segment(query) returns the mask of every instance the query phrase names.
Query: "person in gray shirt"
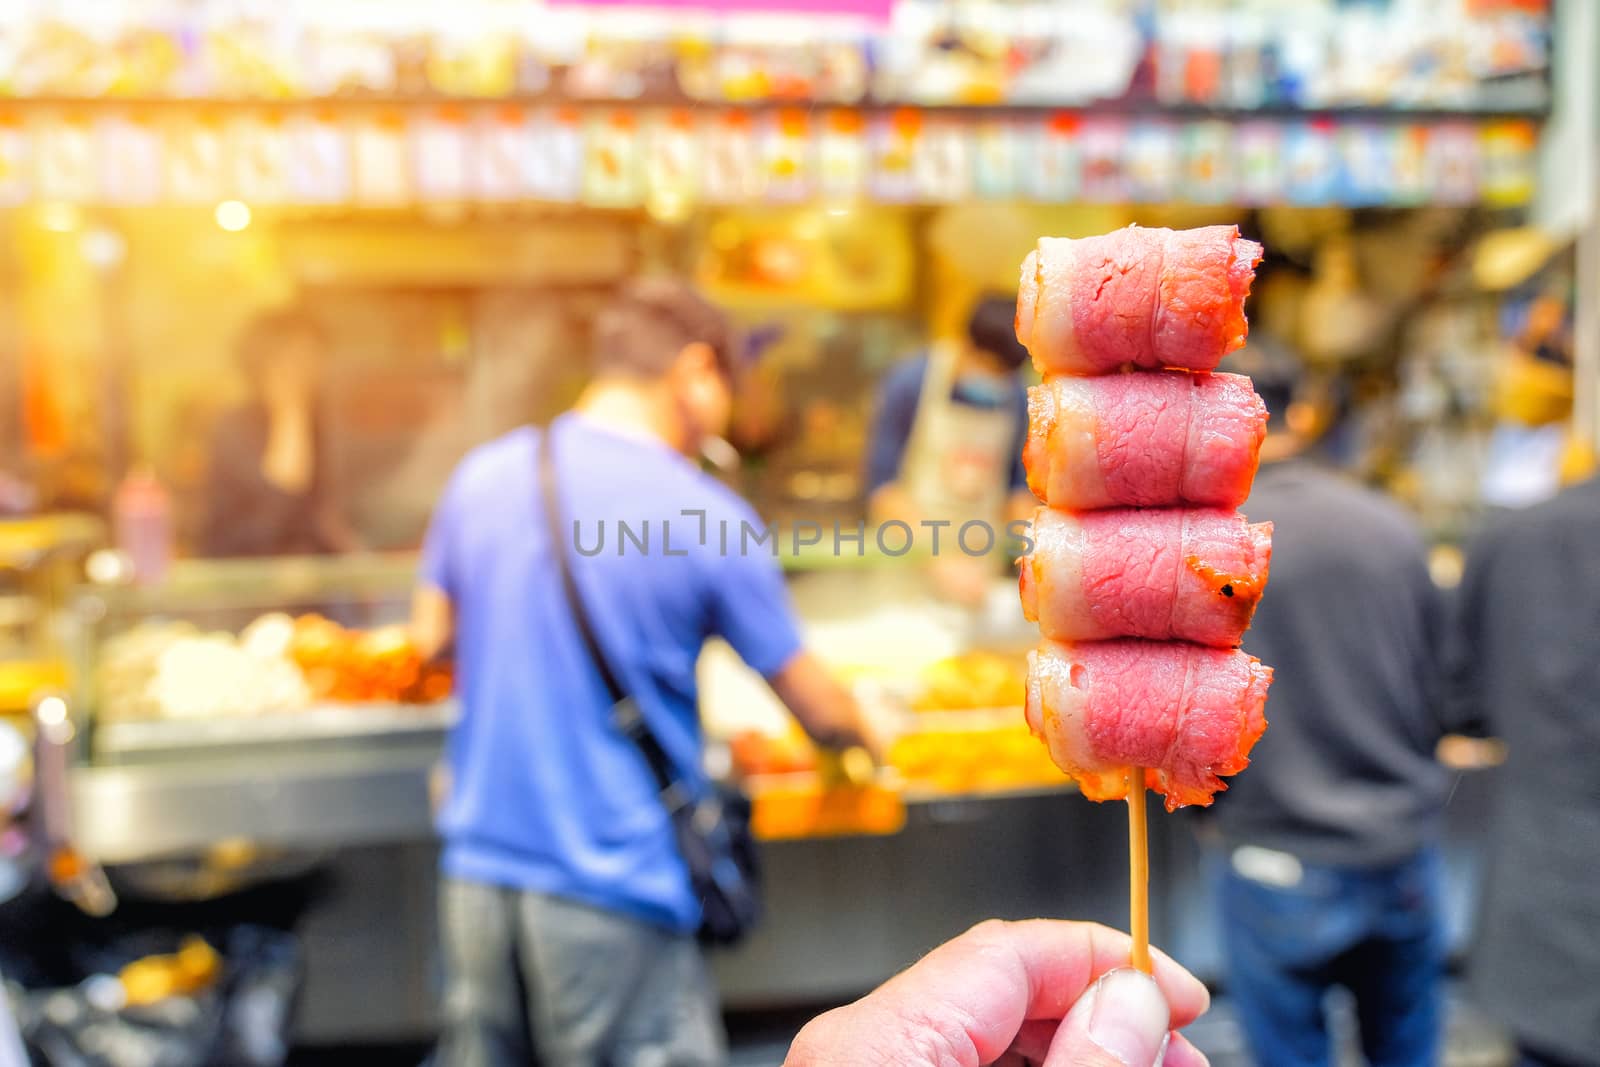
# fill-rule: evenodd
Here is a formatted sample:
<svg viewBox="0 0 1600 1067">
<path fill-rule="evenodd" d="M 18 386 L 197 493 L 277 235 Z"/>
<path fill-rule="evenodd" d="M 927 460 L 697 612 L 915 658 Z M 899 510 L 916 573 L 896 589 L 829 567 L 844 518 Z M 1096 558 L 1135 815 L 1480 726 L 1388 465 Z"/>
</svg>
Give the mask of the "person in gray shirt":
<svg viewBox="0 0 1600 1067">
<path fill-rule="evenodd" d="M 1322 466 L 1309 455 L 1319 420 L 1313 405 L 1296 398 L 1292 356 L 1261 357 L 1251 367 L 1272 419 L 1255 488 L 1243 509 L 1251 520 L 1275 523 L 1269 585 L 1242 646 L 1276 670 L 1266 714 L 1270 726 L 1252 754 L 1251 765 L 1217 801 L 1214 822 L 1225 846 L 1217 874 L 1228 982 L 1257 1061 L 1275 1067 L 1326 1067 L 1333 1056 L 1324 1003 L 1329 990 L 1341 985 L 1356 996 L 1362 1048 L 1371 1067 L 1433 1067 L 1442 1039 L 1442 983 L 1446 949 L 1442 918 L 1442 863 L 1438 845 L 1449 780 L 1433 753 L 1444 730 L 1436 712 L 1441 606 L 1428 570 L 1425 543 L 1414 520 L 1393 501 Z"/>
<path fill-rule="evenodd" d="M 1452 679 L 1461 717 L 1500 738 L 1507 746 L 1489 831 L 1490 862 L 1470 971 L 1478 1001 L 1509 1027 L 1521 1048 L 1522 1067 L 1591 1067 L 1600 1062 L 1600 823 L 1600 478 L 1591 478 L 1536 506 L 1497 517 L 1470 548 L 1457 603 Z"/>
</svg>

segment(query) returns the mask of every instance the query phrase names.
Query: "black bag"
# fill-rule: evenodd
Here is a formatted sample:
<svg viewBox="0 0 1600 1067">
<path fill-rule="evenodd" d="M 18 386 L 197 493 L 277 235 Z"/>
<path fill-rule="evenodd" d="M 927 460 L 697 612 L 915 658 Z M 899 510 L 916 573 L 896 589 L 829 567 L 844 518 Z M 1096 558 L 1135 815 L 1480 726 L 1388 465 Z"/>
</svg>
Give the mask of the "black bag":
<svg viewBox="0 0 1600 1067">
<path fill-rule="evenodd" d="M 0 982 L 0 1002 L 8 997 L 16 1011 L 18 1029 L 34 1062 L 59 1067 L 279 1067 L 289 1060 L 295 1008 L 304 979 L 303 953 L 294 935 L 265 927 L 244 925 L 208 935 L 223 957 L 223 972 L 214 986 L 192 993 L 171 996 L 152 1004 L 116 1007 L 97 996 L 92 982 L 35 988 Z M 164 930 L 127 935 L 90 951 L 66 953 L 67 946 L 55 946 L 66 955 L 73 955 L 92 974 L 114 974 L 125 964 L 146 954 L 176 951 L 180 936 Z M 5 1046 L 0 1043 L 0 1063 L 7 1063 Z"/>
<path fill-rule="evenodd" d="M 613 702 L 613 719 L 620 730 L 636 745 L 649 767 L 674 828 L 677 847 L 686 864 L 702 913 L 698 936 L 703 943 L 728 946 L 740 940 L 758 921 L 761 911 L 759 854 L 750 828 L 751 806 L 747 797 L 734 787 L 713 782 L 702 796 L 674 767 L 632 698 L 621 685 L 595 635 L 567 560 L 555 474 L 553 430 L 547 430 L 539 444 L 540 482 L 552 554 L 561 575 L 563 587 L 575 623 L 591 659 Z"/>
</svg>

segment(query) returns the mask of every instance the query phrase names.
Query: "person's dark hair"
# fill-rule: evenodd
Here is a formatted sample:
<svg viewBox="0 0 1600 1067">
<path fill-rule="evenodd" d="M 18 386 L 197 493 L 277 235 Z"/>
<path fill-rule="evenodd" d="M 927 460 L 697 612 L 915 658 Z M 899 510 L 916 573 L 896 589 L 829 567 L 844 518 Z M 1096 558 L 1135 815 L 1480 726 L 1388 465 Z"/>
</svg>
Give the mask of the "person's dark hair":
<svg viewBox="0 0 1600 1067">
<path fill-rule="evenodd" d="M 307 337 L 319 343 L 326 342 L 326 334 L 319 322 L 309 314 L 297 308 L 286 308 L 263 313 L 252 320 L 239 335 L 236 347 L 236 355 L 240 368 L 251 383 L 259 382 L 266 367 L 287 342 L 298 337 Z"/>
<path fill-rule="evenodd" d="M 595 373 L 657 379 L 667 372 L 686 345 L 699 342 L 710 346 L 724 375 L 732 380 L 735 374 L 733 330 L 727 316 L 681 279 L 670 277 L 650 277 L 627 282 L 597 318 L 594 334 L 594 367 Z"/>
<path fill-rule="evenodd" d="M 1014 298 L 990 294 L 979 300 L 968 319 L 968 337 L 976 348 L 990 354 L 1003 363 L 1008 369 L 1015 370 L 1028 361 L 1027 349 L 1017 340 L 1015 328 L 1016 302 Z"/>
</svg>

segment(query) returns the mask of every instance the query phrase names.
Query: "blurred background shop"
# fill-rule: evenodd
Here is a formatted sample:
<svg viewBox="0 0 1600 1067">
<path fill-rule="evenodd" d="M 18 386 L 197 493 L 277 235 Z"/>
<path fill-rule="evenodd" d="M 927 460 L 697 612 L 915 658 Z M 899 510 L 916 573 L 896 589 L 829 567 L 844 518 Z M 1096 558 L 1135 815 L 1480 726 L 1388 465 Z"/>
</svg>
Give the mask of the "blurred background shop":
<svg viewBox="0 0 1600 1067">
<path fill-rule="evenodd" d="M 899 704 L 911 726 L 877 785 L 835 786 L 762 685 L 715 649 L 701 663 L 716 769 L 748 781 L 769 861 L 769 921 L 748 943 L 717 958 L 726 1007 L 737 1013 L 799 1010 L 855 995 L 979 917 L 1054 914 L 1122 922 L 1121 812 L 1073 802 L 1018 712 L 1025 631 L 1008 576 L 976 608 L 933 599 L 905 561 L 830 540 L 866 517 L 865 453 L 874 392 L 887 369 L 964 330 L 975 299 L 1014 290 L 1017 265 L 1038 236 L 1237 221 L 1270 250 L 1251 309 L 1253 330 L 1304 353 L 1336 463 L 1413 507 L 1431 537 L 1437 581 L 1455 580 L 1463 546 L 1489 511 L 1537 502 L 1591 467 L 1600 417 L 1599 14 L 1581 0 L 1382 0 L 1288 4 L 1242 0 L 743 0 L 620 11 L 607 2 L 150 0 L 118 5 L 0 0 L 0 708 L 21 744 L 5 779 L 39 831 L 2 837 L 6 872 L 45 869 L 60 894 L 126 930 L 194 925 L 217 897 L 293 885 L 305 986 L 292 1038 L 304 1047 L 424 1043 L 435 1020 L 429 772 L 453 713 L 448 670 L 421 665 L 401 631 L 423 527 L 453 464 L 476 443 L 566 407 L 583 382 L 591 316 L 621 279 L 660 269 L 687 274 L 746 328 L 747 385 L 735 408 L 736 486 L 770 523 L 822 523 L 824 544 L 783 558 L 810 642 L 871 699 Z M 208 538 L 230 449 L 251 449 L 249 325 L 287 308 L 303 345 L 316 504 L 336 514 L 339 536 L 229 549 Z M 1203 975 L 1217 971 L 1215 939 L 1198 893 L 1194 818 L 1159 817 L 1155 937 Z M 1455 946 L 1465 948 L 1494 745 L 1460 741 L 1442 753 L 1463 769 L 1449 812 Z M 209 970 L 195 948 L 185 971 L 179 952 L 147 995 L 204 987 Z M 1463 1015 L 1459 1063 L 1495 1064 L 1497 1044 Z"/>
</svg>

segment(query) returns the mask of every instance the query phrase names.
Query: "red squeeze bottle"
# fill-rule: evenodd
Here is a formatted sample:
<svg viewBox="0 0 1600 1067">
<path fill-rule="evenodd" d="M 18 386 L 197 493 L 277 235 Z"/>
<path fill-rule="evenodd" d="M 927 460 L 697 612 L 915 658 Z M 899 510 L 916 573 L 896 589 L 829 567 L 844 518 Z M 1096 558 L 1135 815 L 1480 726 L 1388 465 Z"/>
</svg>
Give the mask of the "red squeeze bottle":
<svg viewBox="0 0 1600 1067">
<path fill-rule="evenodd" d="M 113 500 L 113 526 L 116 545 L 131 563 L 135 581 L 140 584 L 156 584 L 165 575 L 173 555 L 173 533 L 170 495 L 147 464 L 132 469 L 119 485 Z"/>
</svg>

